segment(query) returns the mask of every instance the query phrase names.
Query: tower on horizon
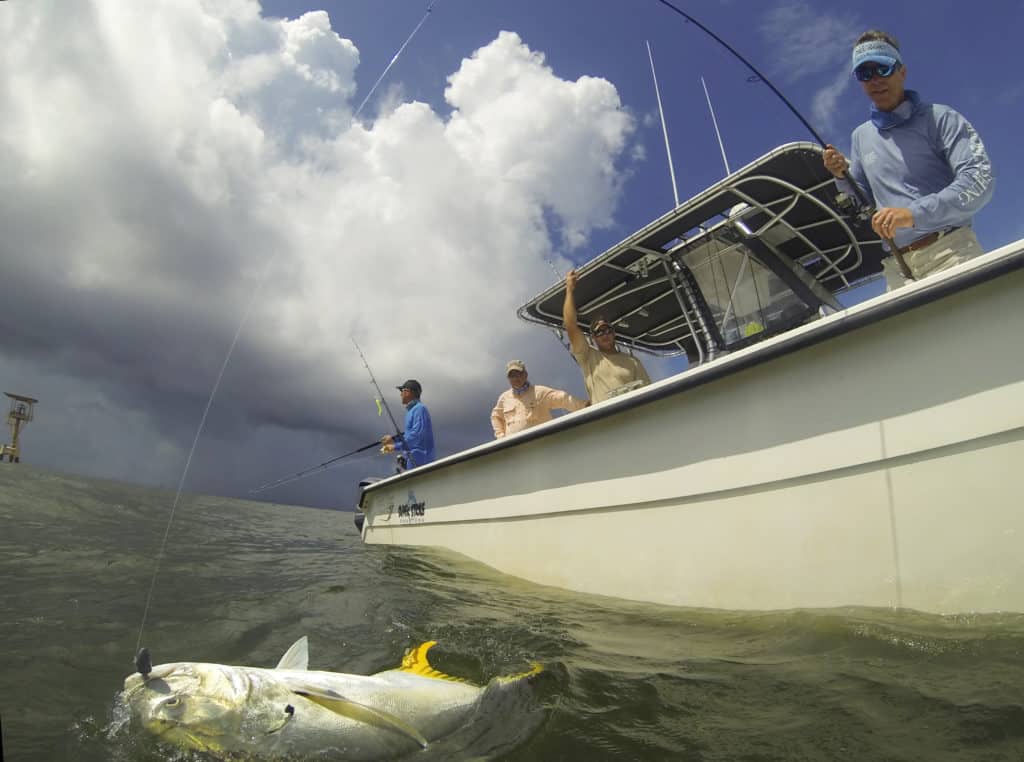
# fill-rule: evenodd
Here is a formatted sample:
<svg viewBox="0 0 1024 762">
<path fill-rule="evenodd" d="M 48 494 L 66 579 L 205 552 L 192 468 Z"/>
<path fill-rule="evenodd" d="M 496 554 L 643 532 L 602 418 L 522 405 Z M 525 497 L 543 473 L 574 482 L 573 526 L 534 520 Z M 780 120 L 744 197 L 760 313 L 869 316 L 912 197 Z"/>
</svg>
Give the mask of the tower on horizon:
<svg viewBox="0 0 1024 762">
<path fill-rule="evenodd" d="M 8 424 L 11 428 L 11 444 L 0 445 L 0 463 L 4 456 L 8 456 L 8 462 L 15 463 L 20 462 L 20 455 L 19 438 L 21 429 L 33 418 L 33 405 L 39 401 L 29 397 L 6 392 L 5 393 L 11 400 L 11 404 L 7 419 Z"/>
</svg>

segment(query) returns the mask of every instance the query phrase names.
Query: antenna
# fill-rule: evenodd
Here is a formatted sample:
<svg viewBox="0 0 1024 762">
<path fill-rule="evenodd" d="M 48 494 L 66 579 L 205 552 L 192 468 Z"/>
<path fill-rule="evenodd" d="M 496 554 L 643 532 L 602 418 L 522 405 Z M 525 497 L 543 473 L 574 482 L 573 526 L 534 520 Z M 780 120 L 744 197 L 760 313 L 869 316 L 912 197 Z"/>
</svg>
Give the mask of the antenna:
<svg viewBox="0 0 1024 762">
<path fill-rule="evenodd" d="M 428 5 L 422 18 L 392 58 L 353 114 L 353 119 L 357 118 L 378 87 L 400 56 L 429 17 L 437 0 L 431 0 Z"/>
<path fill-rule="evenodd" d="M 701 76 L 701 80 L 716 134 L 722 156 L 723 161 L 727 175 L 731 174 L 722 139 L 719 129 L 716 117 L 710 98 L 707 86 L 703 76 Z"/>
<path fill-rule="evenodd" d="M 670 174 L 675 203 L 676 208 L 680 205 L 669 141 L 667 130 L 655 69 L 651 47 L 649 41 L 645 41 L 647 47 L 655 89 L 657 103 L 665 142 L 667 158 Z"/>
</svg>

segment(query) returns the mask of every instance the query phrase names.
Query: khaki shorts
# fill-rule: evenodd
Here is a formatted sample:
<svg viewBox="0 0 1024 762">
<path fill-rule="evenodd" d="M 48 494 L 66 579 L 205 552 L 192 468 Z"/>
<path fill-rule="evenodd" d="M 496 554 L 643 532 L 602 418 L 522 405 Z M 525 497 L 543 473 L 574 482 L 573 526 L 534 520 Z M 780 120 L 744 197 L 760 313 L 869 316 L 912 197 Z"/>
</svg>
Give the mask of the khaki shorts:
<svg viewBox="0 0 1024 762">
<path fill-rule="evenodd" d="M 916 279 L 920 280 L 931 275 L 948 269 L 984 253 L 971 227 L 961 227 L 941 237 L 930 245 L 903 255 L 905 261 Z M 894 256 L 887 256 L 882 262 L 887 291 L 892 291 L 911 282 L 904 277 Z"/>
</svg>

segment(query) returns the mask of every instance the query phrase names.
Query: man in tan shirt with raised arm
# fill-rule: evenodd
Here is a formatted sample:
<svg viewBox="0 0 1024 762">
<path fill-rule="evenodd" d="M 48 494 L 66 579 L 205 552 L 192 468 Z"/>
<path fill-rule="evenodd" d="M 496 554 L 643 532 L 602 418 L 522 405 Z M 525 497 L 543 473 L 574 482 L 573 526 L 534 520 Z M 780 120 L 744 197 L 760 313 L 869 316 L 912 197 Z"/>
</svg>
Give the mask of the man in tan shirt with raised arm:
<svg viewBox="0 0 1024 762">
<path fill-rule="evenodd" d="M 572 412 L 587 406 L 589 402 L 577 399 L 566 392 L 548 387 L 530 383 L 525 365 L 522 361 L 516 360 L 508 363 L 506 367 L 507 377 L 511 388 L 500 395 L 491 414 L 491 421 L 495 437 L 501 438 L 552 419 L 551 411 L 559 408 Z"/>
<path fill-rule="evenodd" d="M 598 317 L 591 324 L 590 329 L 597 348 L 590 346 L 578 325 L 574 293 L 577 277 L 575 270 L 571 270 L 566 277 L 566 293 L 563 309 L 563 321 L 570 340 L 572 353 L 582 371 L 586 388 L 593 403 L 597 403 L 623 392 L 651 383 L 650 377 L 641 362 L 636 358 L 618 350 L 615 341 L 615 330 L 605 319 Z"/>
</svg>

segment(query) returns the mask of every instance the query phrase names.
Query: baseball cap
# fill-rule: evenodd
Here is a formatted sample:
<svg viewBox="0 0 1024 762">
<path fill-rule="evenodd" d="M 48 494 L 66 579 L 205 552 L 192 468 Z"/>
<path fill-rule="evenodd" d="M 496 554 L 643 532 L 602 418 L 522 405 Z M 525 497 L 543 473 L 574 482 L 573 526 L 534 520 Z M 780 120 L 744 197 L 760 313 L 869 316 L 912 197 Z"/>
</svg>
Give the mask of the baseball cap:
<svg viewBox="0 0 1024 762">
<path fill-rule="evenodd" d="M 395 388 L 400 390 L 407 389 L 411 391 L 418 396 L 421 394 L 422 390 L 421 384 L 416 380 L 410 379 L 406 381 L 401 385 Z"/>
</svg>

